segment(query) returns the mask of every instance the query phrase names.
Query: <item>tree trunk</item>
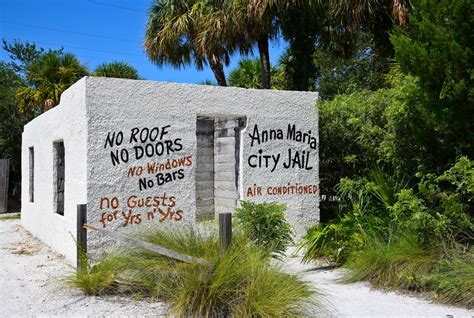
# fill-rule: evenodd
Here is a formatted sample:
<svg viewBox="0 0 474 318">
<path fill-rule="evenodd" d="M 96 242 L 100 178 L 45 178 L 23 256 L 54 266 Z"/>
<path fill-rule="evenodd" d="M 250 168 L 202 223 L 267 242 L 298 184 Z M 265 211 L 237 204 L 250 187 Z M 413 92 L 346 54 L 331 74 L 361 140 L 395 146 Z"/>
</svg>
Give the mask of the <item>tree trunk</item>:
<svg viewBox="0 0 474 318">
<path fill-rule="evenodd" d="M 387 5 L 381 8 L 374 13 L 375 18 L 371 26 L 371 32 L 373 35 L 374 47 L 375 55 L 376 59 L 382 62 L 383 68 L 382 72 L 387 73 L 390 68 L 391 62 L 394 56 L 394 51 L 393 46 L 390 40 L 390 31 L 394 24 L 392 18 L 386 13 L 391 11 L 391 6 Z"/>
<path fill-rule="evenodd" d="M 264 89 L 270 89 L 271 77 L 271 70 L 269 54 L 268 37 L 269 36 L 265 35 L 261 37 L 260 37 L 257 42 L 259 51 L 261 67 L 261 88 Z"/>
<path fill-rule="evenodd" d="M 214 56 L 208 58 L 209 64 L 212 71 L 219 86 L 227 86 L 224 70 L 223 66 L 223 62 L 218 57 Z"/>
<path fill-rule="evenodd" d="M 291 89 L 299 91 L 308 91 L 314 79 L 314 76 L 316 72 L 316 68 L 313 62 L 314 42 L 310 37 L 300 36 L 302 37 L 295 37 L 290 43 L 290 51 L 293 55 L 294 63 L 293 67 L 294 71 L 291 75 L 292 86 Z"/>
</svg>

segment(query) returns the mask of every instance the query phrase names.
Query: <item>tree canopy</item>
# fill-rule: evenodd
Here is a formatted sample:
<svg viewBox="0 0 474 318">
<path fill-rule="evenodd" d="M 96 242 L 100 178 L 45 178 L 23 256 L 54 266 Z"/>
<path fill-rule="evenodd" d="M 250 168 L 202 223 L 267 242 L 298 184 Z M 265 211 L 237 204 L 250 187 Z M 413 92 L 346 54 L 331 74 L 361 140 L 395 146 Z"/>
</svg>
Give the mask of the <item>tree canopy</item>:
<svg viewBox="0 0 474 318">
<path fill-rule="evenodd" d="M 137 70 L 129 64 L 125 62 L 119 61 L 114 61 L 116 62 L 104 63 L 101 64 L 95 68 L 92 74 L 94 76 L 119 78 L 134 79 L 138 80 L 140 77 Z"/>
</svg>

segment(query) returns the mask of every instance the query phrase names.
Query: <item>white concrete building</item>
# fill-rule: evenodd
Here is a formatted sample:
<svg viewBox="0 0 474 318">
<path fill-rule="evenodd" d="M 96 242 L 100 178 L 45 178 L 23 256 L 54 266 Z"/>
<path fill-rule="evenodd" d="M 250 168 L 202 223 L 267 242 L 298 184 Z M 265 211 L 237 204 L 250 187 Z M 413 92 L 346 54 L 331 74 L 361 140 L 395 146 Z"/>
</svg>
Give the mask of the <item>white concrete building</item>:
<svg viewBox="0 0 474 318">
<path fill-rule="evenodd" d="M 22 224 L 35 235 L 75 263 L 76 208 L 78 204 L 87 204 L 87 223 L 103 228 L 130 233 L 154 227 L 190 224 L 211 218 L 220 212 L 233 212 L 240 199 L 261 202 L 277 201 L 288 205 L 287 218 L 298 235 L 319 220 L 318 135 L 317 93 L 245 89 L 105 78 L 85 77 L 63 93 L 60 104 L 27 124 L 24 129 L 22 151 Z M 88 236 L 88 252 L 99 253 L 108 250 L 115 242 L 98 234 Z"/>
</svg>

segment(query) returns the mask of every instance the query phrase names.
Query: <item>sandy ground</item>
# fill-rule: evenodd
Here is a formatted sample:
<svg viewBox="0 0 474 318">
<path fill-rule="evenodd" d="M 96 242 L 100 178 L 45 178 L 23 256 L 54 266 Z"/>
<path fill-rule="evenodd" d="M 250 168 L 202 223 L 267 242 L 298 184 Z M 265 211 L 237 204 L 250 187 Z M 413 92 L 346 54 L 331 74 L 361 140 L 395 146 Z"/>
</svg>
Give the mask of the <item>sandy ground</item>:
<svg viewBox="0 0 474 318">
<path fill-rule="evenodd" d="M 322 315 L 328 317 L 443 317 L 447 318 L 460 317 L 474 318 L 474 311 L 456 307 L 441 305 L 419 297 L 411 296 L 383 290 L 374 289 L 370 287 L 370 284 L 364 282 L 347 284 L 339 283 L 344 273 L 344 269 L 323 269 L 310 264 L 302 264 L 299 257 L 292 257 L 286 259 L 283 264 L 283 269 L 289 272 L 297 274 L 304 280 L 311 282 L 314 286 L 324 297 L 323 302 L 326 308 Z"/>
<path fill-rule="evenodd" d="M 122 316 L 145 316 L 149 317 L 164 316 L 167 311 L 166 305 L 159 303 L 150 303 L 142 301 L 134 301 L 127 298 L 113 297 L 85 297 L 80 291 L 64 287 L 62 280 L 65 276 L 73 272 L 72 267 L 60 256 L 55 253 L 48 247 L 33 237 L 20 226 L 19 220 L 8 221 L 0 219 L 0 317 L 65 317 L 88 316 L 99 317 Z"/>
<path fill-rule="evenodd" d="M 19 220 L 0 220 L 0 317 L 62 317 L 85 316 L 103 317 L 118 316 L 166 316 L 168 307 L 162 303 L 152 303 L 144 301 L 134 301 L 127 298 L 115 297 L 86 297 L 78 290 L 65 288 L 61 279 L 73 271 L 65 260 L 21 228 Z M 385 291 L 373 290 L 366 283 L 341 284 L 336 281 L 342 274 L 342 270 L 316 270 L 314 266 L 301 264 L 298 258 L 288 258 L 283 265 L 284 270 L 301 275 L 303 279 L 313 283 L 326 297 L 325 301 L 326 310 L 315 308 L 312 316 L 328 317 L 474 317 L 474 312 L 464 309 L 434 304 L 429 301 Z"/>
</svg>

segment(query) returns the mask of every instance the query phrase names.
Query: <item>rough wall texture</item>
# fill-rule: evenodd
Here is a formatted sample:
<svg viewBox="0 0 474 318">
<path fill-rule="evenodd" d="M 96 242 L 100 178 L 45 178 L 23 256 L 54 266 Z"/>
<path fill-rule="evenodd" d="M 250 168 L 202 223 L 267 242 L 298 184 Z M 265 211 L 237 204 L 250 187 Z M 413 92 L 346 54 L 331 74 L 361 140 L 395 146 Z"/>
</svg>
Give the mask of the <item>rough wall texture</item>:
<svg viewBox="0 0 474 318">
<path fill-rule="evenodd" d="M 86 171 L 87 157 L 87 128 L 85 100 L 85 87 L 86 79 L 83 78 L 67 90 L 61 97 L 61 101 L 59 105 L 25 125 L 22 140 L 22 225 L 49 245 L 75 263 L 76 253 L 76 247 L 74 239 L 76 235 L 76 204 L 86 203 L 87 175 Z M 64 141 L 65 158 L 64 185 L 64 215 L 55 214 L 56 201 L 54 196 L 56 183 L 54 171 L 54 143 L 60 140 Z M 30 202 L 30 165 L 34 170 L 34 182 L 31 186 L 33 191 L 32 202 Z M 31 157 L 34 162 L 30 162 L 30 151 L 34 152 L 34 156 Z"/>
<path fill-rule="evenodd" d="M 126 232 L 143 231 L 150 227 L 180 226 L 196 222 L 202 195 L 201 188 L 195 181 L 203 177 L 209 171 L 198 170 L 206 162 L 199 161 L 199 155 L 211 153 L 209 149 L 199 149 L 197 139 L 197 117 L 214 118 L 215 127 L 214 144 L 214 163 L 210 160 L 208 170 L 214 165 L 214 213 L 232 211 L 237 199 L 261 202 L 276 201 L 286 203 L 288 207 L 288 218 L 298 235 L 319 220 L 318 161 L 318 120 L 316 107 L 317 93 L 245 89 L 116 79 L 88 78 L 86 90 L 87 98 L 88 141 L 88 219 L 91 223 L 107 228 Z M 98 252 L 106 251 L 113 243 L 109 239 L 91 234 L 89 238 L 89 249 Z M 239 133 L 237 142 L 234 135 L 237 119 L 244 119 L 246 126 Z"/>
</svg>

